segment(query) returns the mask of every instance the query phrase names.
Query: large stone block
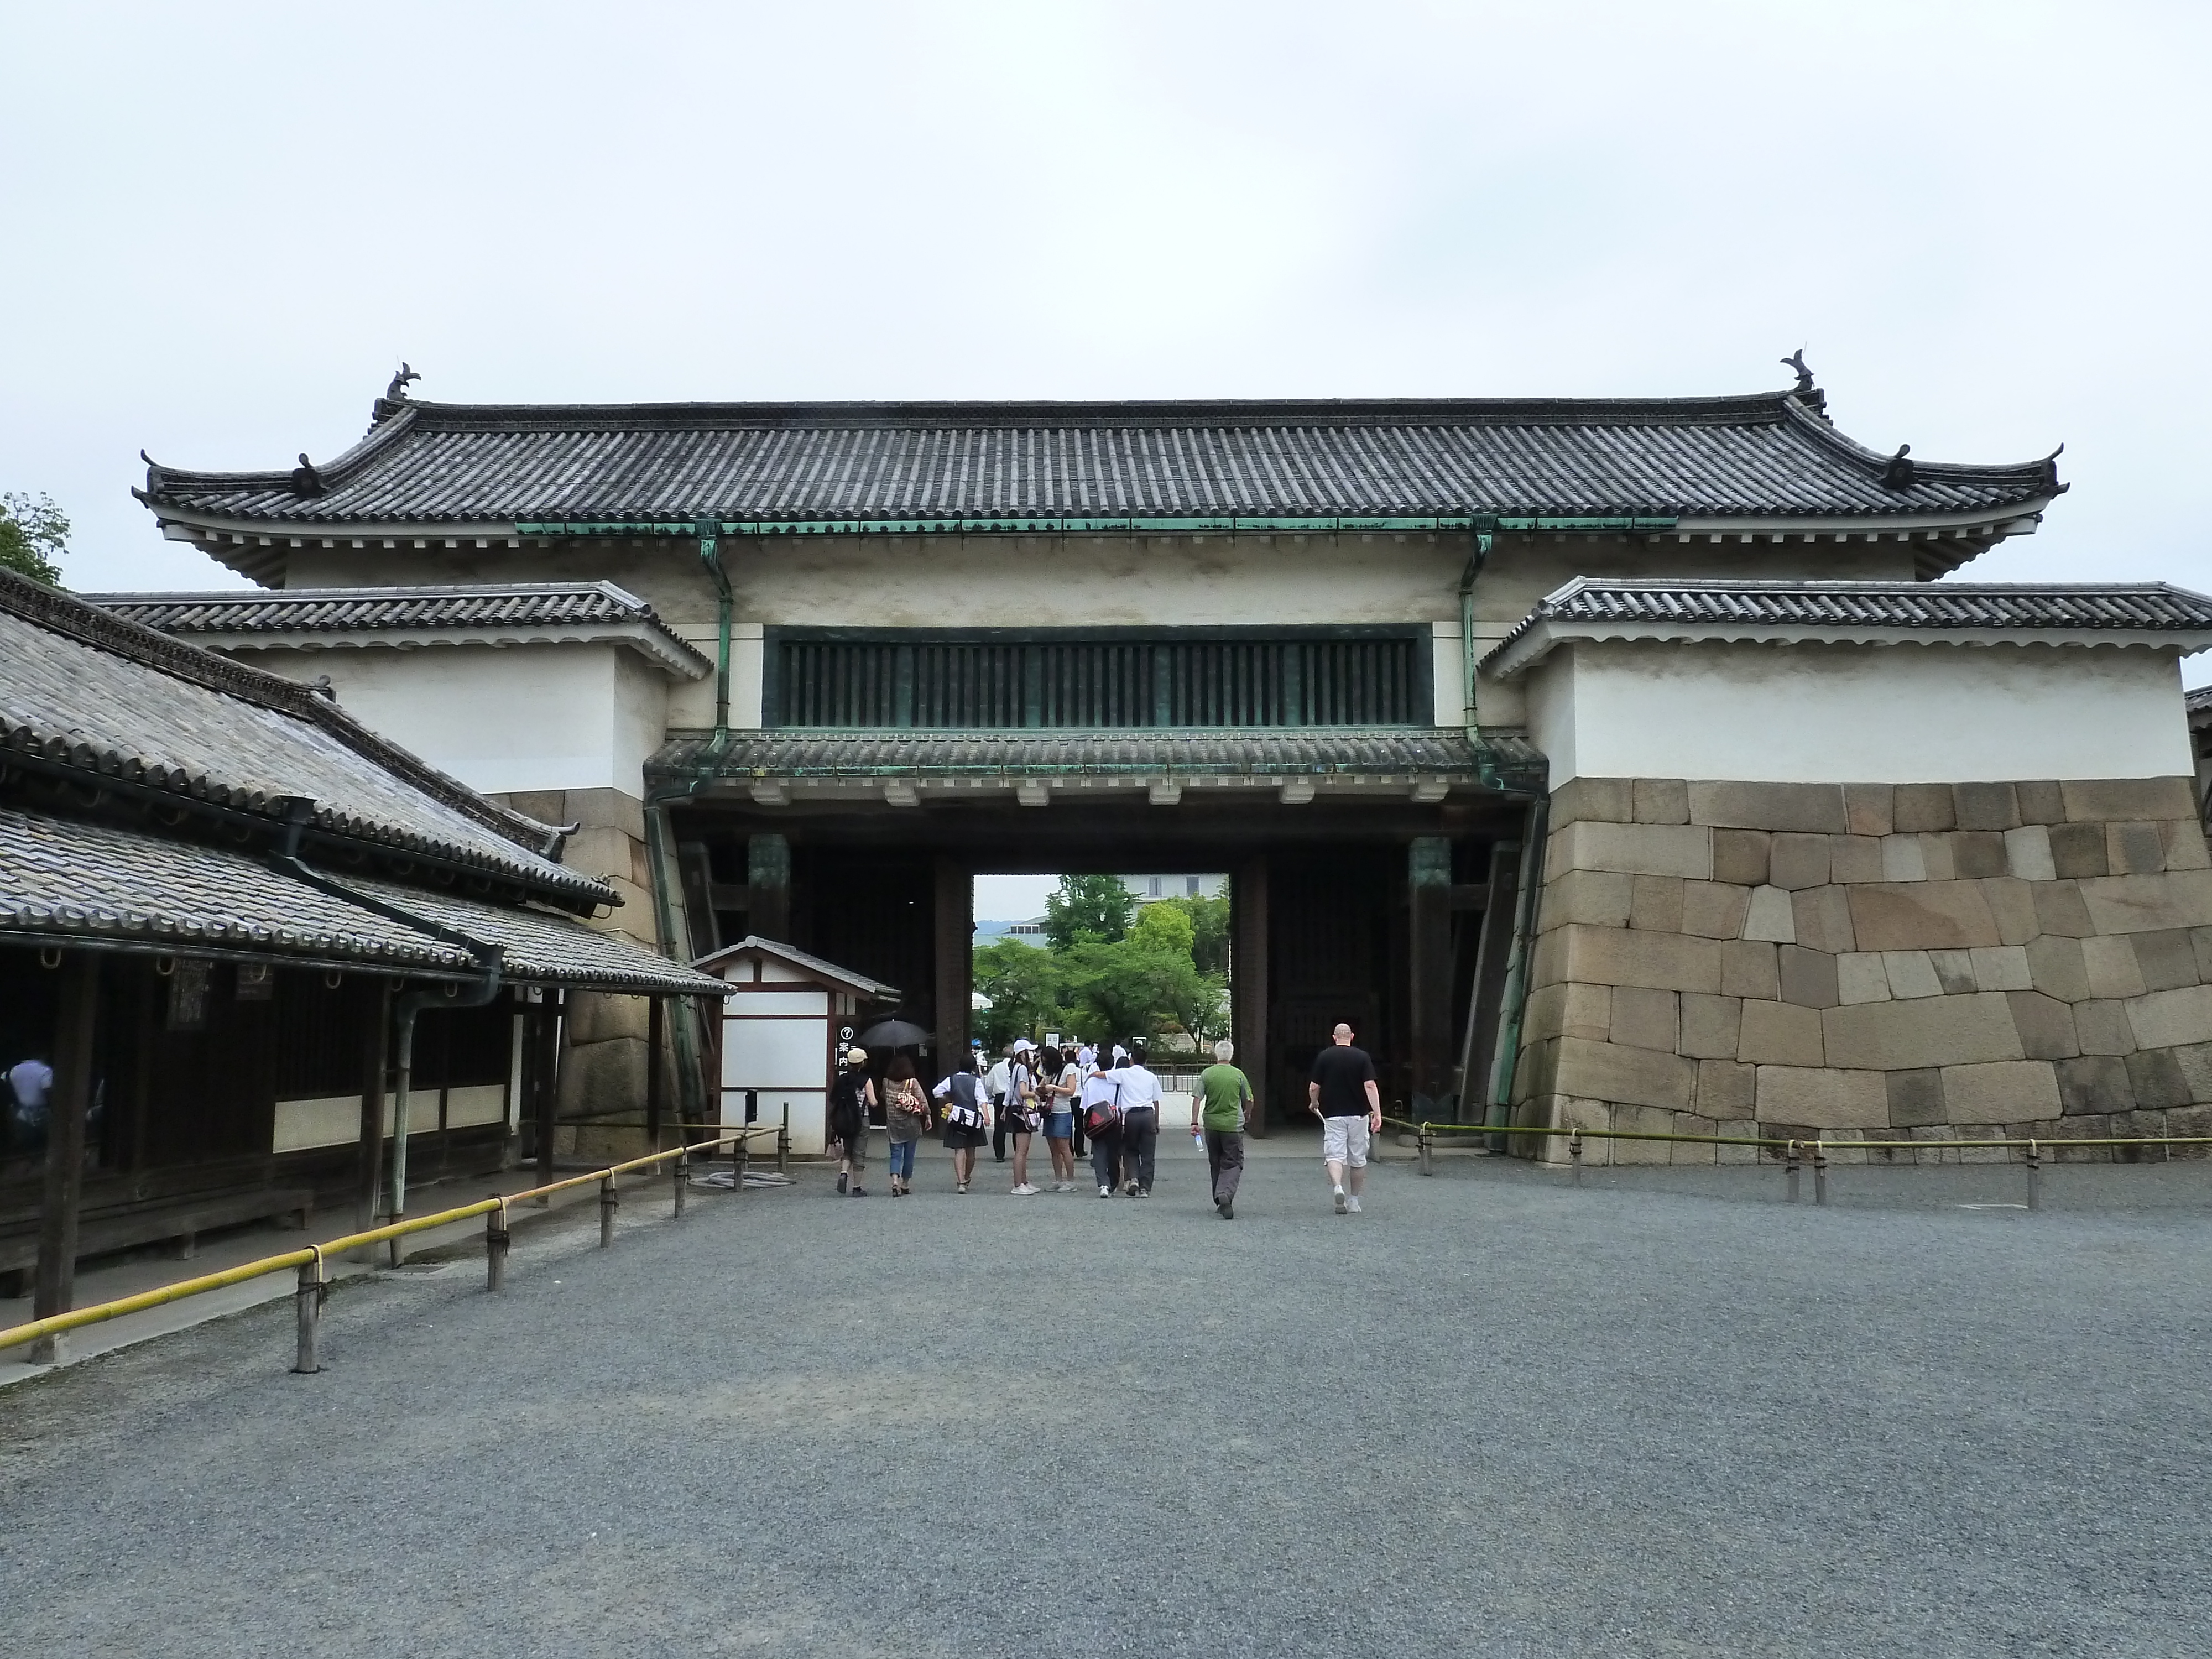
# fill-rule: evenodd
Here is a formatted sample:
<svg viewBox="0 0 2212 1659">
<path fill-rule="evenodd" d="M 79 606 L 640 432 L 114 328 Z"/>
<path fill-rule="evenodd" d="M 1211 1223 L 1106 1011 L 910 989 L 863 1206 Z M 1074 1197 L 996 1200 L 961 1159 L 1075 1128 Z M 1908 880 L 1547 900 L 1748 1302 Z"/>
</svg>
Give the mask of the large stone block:
<svg viewBox="0 0 2212 1659">
<path fill-rule="evenodd" d="M 1721 829 L 1712 831 L 1715 880 L 1747 887 L 1764 886 L 1769 883 L 1772 836 L 1768 831 L 1752 830 Z"/>
<path fill-rule="evenodd" d="M 1927 953 L 1943 994 L 1966 994 L 1978 989 L 1974 975 L 1972 954 L 1970 951 L 1954 950 L 1951 951 L 1933 951 Z"/>
<path fill-rule="evenodd" d="M 2024 1119 L 2057 1117 L 2061 1112 L 2060 1097 L 2052 1061 L 2024 1060 L 1980 1064 L 1964 1064 L 1942 1068 L 1947 1118 L 1954 1124 L 2004 1124 Z"/>
<path fill-rule="evenodd" d="M 2148 822 L 2112 823 L 2106 826 L 2106 855 L 2111 872 L 2115 875 L 2157 873 L 2165 870 L 2165 838 L 2158 823 Z"/>
<path fill-rule="evenodd" d="M 1894 787 L 1890 784 L 1844 784 L 1844 788 L 1846 822 L 1849 833 L 1858 837 L 1883 837 L 1893 832 Z"/>
<path fill-rule="evenodd" d="M 1539 926 L 1545 930 L 1570 923 L 1618 927 L 1628 926 L 1635 878 L 1620 872 L 1577 869 L 1551 875 L 1543 885 Z"/>
<path fill-rule="evenodd" d="M 1610 1036 L 1612 990 L 1608 987 L 1556 983 L 1541 987 L 1529 993 L 1523 1020 L 1523 1041 L 1533 1042 L 1561 1036 L 1571 1036 L 1603 1042 Z"/>
<path fill-rule="evenodd" d="M 1571 925 L 1545 934 L 1538 950 L 1540 957 L 1547 945 L 1556 953 L 1546 982 L 1565 981 L 1583 983 L 1712 993 L 1720 992 L 1720 942 L 1681 935 Z"/>
<path fill-rule="evenodd" d="M 1792 921 L 1796 944 L 1835 955 L 1857 947 L 1847 894 L 1852 890 L 1832 885 L 1800 890 L 1791 895 Z"/>
<path fill-rule="evenodd" d="M 2138 1109 L 2162 1109 L 2192 1105 L 2188 1081 L 2175 1055 L 2171 1051 L 2140 1051 L 2124 1057 L 2124 1062 Z"/>
<path fill-rule="evenodd" d="M 1969 994 L 1838 1006 L 1822 1012 L 1824 1061 L 1831 1066 L 1858 1069 L 1894 1070 L 1981 1063 L 2025 1058 L 2007 998 L 2002 994 Z"/>
<path fill-rule="evenodd" d="M 2064 1115 L 2100 1114 L 2133 1109 L 2136 1104 L 2124 1060 L 2112 1055 L 2087 1055 L 2057 1061 L 2055 1070 Z"/>
<path fill-rule="evenodd" d="M 1678 992 L 1621 986 L 1612 992 L 1610 1039 L 1613 1042 L 1675 1053 L 1680 1042 Z"/>
<path fill-rule="evenodd" d="M 1976 884 L 1981 890 L 1996 927 L 2000 945 L 2023 945 L 2043 933 L 2037 915 L 2034 896 L 2038 884 L 2010 875 L 1981 879 Z"/>
<path fill-rule="evenodd" d="M 1546 869 L 1552 872 L 1583 869 L 1711 879 L 1713 872 L 1711 833 L 1704 826 L 1603 823 L 1585 820 L 1567 825 L 1552 835 Z"/>
<path fill-rule="evenodd" d="M 1919 847 L 1923 873 L 1922 878 L 1935 881 L 1951 881 L 1957 877 L 1952 835 L 1947 834 L 1923 834 L 1915 838 Z"/>
<path fill-rule="evenodd" d="M 563 791 L 526 791 L 490 795 L 489 799 L 539 823 L 550 826 L 567 823 Z"/>
<path fill-rule="evenodd" d="M 2072 938 L 2086 938 L 2097 932 L 2081 893 L 2079 881 L 2063 878 L 2056 881 L 2030 884 L 2040 933 Z"/>
<path fill-rule="evenodd" d="M 1885 871 L 1883 856 L 1884 839 L 1860 835 L 1828 837 L 1831 872 L 1830 879 L 1838 884 L 1883 881 L 1889 878 Z"/>
<path fill-rule="evenodd" d="M 1554 1091 L 1579 1097 L 1677 1110 L 1689 1110 L 1693 1103 L 1697 1075 L 1696 1063 L 1674 1054 L 1613 1043 L 1597 1043 L 1573 1038 L 1560 1038 Z"/>
<path fill-rule="evenodd" d="M 1881 951 L 1970 947 L 2000 944 L 1996 923 L 1981 888 L 1973 883 L 1932 881 L 1911 884 L 1869 884 L 1845 889 L 1856 949 Z"/>
<path fill-rule="evenodd" d="M 1836 1006 L 1840 1000 L 1838 960 L 1834 955 L 1796 945 L 1784 945 L 1778 948 L 1781 1001 L 1818 1010 Z"/>
<path fill-rule="evenodd" d="M 1758 1116 L 1762 1120 L 1779 1120 L 1818 1129 L 1884 1127 L 1888 1124 L 1888 1102 L 1884 1079 L 1877 1072 L 1761 1065 L 1758 1077 Z"/>
<path fill-rule="evenodd" d="M 1689 821 L 1687 783 L 1681 780 L 1638 778 L 1632 781 L 1632 816 L 1635 822 L 1650 823 L 1683 824 Z"/>
<path fill-rule="evenodd" d="M 1874 953 L 1850 952 L 1840 955 L 1837 958 L 1838 1000 L 1845 1004 L 1892 1000 L 1892 995 L 1882 957 Z"/>
<path fill-rule="evenodd" d="M 1554 828 L 1581 821 L 1627 823 L 1633 817 L 1634 780 L 1581 776 L 1569 781 L 1551 793 L 1550 820 Z"/>
<path fill-rule="evenodd" d="M 1780 1002 L 1747 1001 L 1743 1006 L 1736 1058 L 1748 1063 L 1818 1068 L 1825 1064 L 1820 1012 Z"/>
<path fill-rule="evenodd" d="M 2191 1101 L 2197 1103 L 2212 1103 L 2212 1042 L 2181 1047 L 2170 1051 L 2182 1075 Z"/>
<path fill-rule="evenodd" d="M 1741 998 L 1693 993 L 1680 994 L 1679 1053 L 1695 1058 L 1733 1059 L 1738 1051 L 1742 1003 Z"/>
<path fill-rule="evenodd" d="M 2027 825 L 2003 834 L 2008 873 L 2029 881 L 2054 879 L 2057 874 L 2049 829 L 2040 823 Z"/>
<path fill-rule="evenodd" d="M 1614 1132 L 1626 1135 L 1668 1135 L 1673 1133 L 1676 1113 L 1630 1104 L 1618 1104 L 1611 1115 Z M 1618 1139 L 1610 1142 L 1610 1162 L 1615 1164 L 1667 1164 L 1673 1160 L 1673 1147 L 1667 1139 Z"/>
<path fill-rule="evenodd" d="M 1784 832 L 1774 835 L 1771 848 L 1769 884 L 1790 890 L 1826 885 L 1830 882 L 1831 860 L 1828 836 L 1796 832 Z"/>
<path fill-rule="evenodd" d="M 1671 1133 L 1685 1136 L 1710 1136 L 1718 1133 L 1721 1127 L 1716 1121 L 1695 1113 L 1670 1114 Z M 1717 1148 L 1712 1144 L 1694 1142 L 1670 1143 L 1670 1162 L 1678 1164 L 1710 1164 L 1715 1162 Z"/>
<path fill-rule="evenodd" d="M 2069 820 L 2108 823 L 2116 821 L 2188 818 L 2195 814 L 2196 805 L 2191 781 L 2180 775 L 2157 778 L 2066 781 L 2061 786 Z"/>
<path fill-rule="evenodd" d="M 2178 871 L 2155 874 L 2118 875 L 2081 881 L 2078 885 L 2089 917 L 2099 933 L 2130 933 L 2212 924 L 2212 871 Z"/>
<path fill-rule="evenodd" d="M 2171 870 L 2203 869 L 2212 866 L 2212 846 L 2209 846 L 2201 822 L 2193 817 L 2184 820 L 2162 821 L 2160 827 L 2165 843 L 2165 866 Z"/>
<path fill-rule="evenodd" d="M 2072 878 L 2102 877 L 2111 872 L 2104 825 L 2092 823 L 2051 825 L 2046 831 L 2055 878 Z"/>
<path fill-rule="evenodd" d="M 635 865 L 643 858 L 642 844 L 615 827 L 598 826 L 583 829 L 568 841 L 564 863 L 570 867 L 601 877 L 617 877 L 645 885 L 649 882 L 649 872 L 641 872 Z"/>
<path fill-rule="evenodd" d="M 1723 1121 L 1753 1118 L 1756 1111 L 1756 1067 L 1726 1059 L 1709 1059 L 1699 1061 L 1695 1107 L 1700 1114 Z"/>
<path fill-rule="evenodd" d="M 1683 932 L 1685 882 L 1679 877 L 1632 876 L 1632 903 L 1629 926 L 1641 930 L 1678 933 Z"/>
<path fill-rule="evenodd" d="M 2212 1041 L 2212 987 L 2192 986 L 2150 993 L 2128 1003 L 2129 1018 L 2139 1048 L 2164 1048 Z"/>
<path fill-rule="evenodd" d="M 1744 925 L 1750 896 L 1749 888 L 1717 882 L 1686 881 L 1682 884 L 1683 899 L 1681 932 L 1695 936 L 1724 939 L 1737 939 Z"/>
<path fill-rule="evenodd" d="M 648 998 L 578 991 L 570 993 L 568 1000 L 568 1024 L 570 1043 L 583 1046 L 625 1037 L 644 1042 L 649 1033 L 649 1001 Z"/>
<path fill-rule="evenodd" d="M 1722 994 L 1741 998 L 1776 999 L 1779 994 L 1777 945 L 1769 942 L 1745 939 L 1721 942 Z"/>
<path fill-rule="evenodd" d="M 1962 831 L 2010 830 L 2021 823 L 2018 802 L 2013 785 L 2008 782 L 1962 782 L 1953 786 L 1958 829 Z"/>
<path fill-rule="evenodd" d="M 2055 999 L 2072 1004 L 2089 998 L 2085 958 L 2079 939 L 2045 935 L 2039 937 L 2024 948 L 2029 970 L 2031 988 Z"/>
<path fill-rule="evenodd" d="M 1769 885 L 1750 890 L 1744 928 L 1744 938 L 1775 942 L 1795 942 L 1796 927 L 1791 896 L 1783 890 Z"/>
<path fill-rule="evenodd" d="M 2130 939 L 2124 937 L 2094 937 L 2081 941 L 2090 996 L 2101 999 L 2130 998 L 2144 995 L 2148 991 Z"/>
<path fill-rule="evenodd" d="M 2077 1038 L 2084 1054 L 2124 1055 L 2134 1051 L 2136 1046 L 2125 1002 L 2118 1000 L 2091 1000 L 2073 1005 Z"/>
<path fill-rule="evenodd" d="M 571 1047 L 563 1059 L 559 1077 L 557 1109 L 562 1117 L 600 1115 L 642 1109 L 646 1073 L 647 1044 L 642 1042 L 620 1038 Z"/>
<path fill-rule="evenodd" d="M 1920 836 L 1917 836 L 1895 835 L 1883 838 L 1881 843 L 1881 880 L 1893 883 L 1920 882 L 1929 878 Z"/>
<path fill-rule="evenodd" d="M 2063 793 L 2058 783 L 2053 781 L 2022 781 L 2015 782 L 2014 790 L 2021 822 L 2025 825 L 2050 825 L 2063 822 L 2066 817 Z"/>
<path fill-rule="evenodd" d="M 2171 929 L 2132 935 L 2130 941 L 2147 989 L 2157 991 L 2197 984 L 2200 981 L 2191 929 Z"/>
<path fill-rule="evenodd" d="M 2008 855 L 2004 836 L 1995 831 L 1962 831 L 1955 833 L 1951 839 L 1954 877 L 1962 879 L 2003 875 L 2008 871 Z"/>
<path fill-rule="evenodd" d="M 1893 827 L 1896 833 L 1944 832 L 1956 827 L 1955 805 L 1951 785 L 1938 782 L 1897 785 L 1893 799 Z"/>
<path fill-rule="evenodd" d="M 1729 781 L 1691 781 L 1689 790 L 1692 822 L 1699 825 L 1844 834 L 1849 830 L 1841 786 L 1826 784 Z"/>
<path fill-rule="evenodd" d="M 2033 989 L 2033 975 L 2025 946 L 2008 945 L 1978 948 L 1970 952 L 1974 988 L 1985 991 L 2021 991 Z"/>
<path fill-rule="evenodd" d="M 1935 997 L 1946 994 L 1944 987 L 1934 966 L 1932 952 L 1915 951 L 1883 952 L 1881 956 L 1893 998 L 1901 1000 Z"/>
<path fill-rule="evenodd" d="M 2028 989 L 2007 993 L 2024 1054 L 2032 1060 L 2055 1060 L 2075 1057 L 2081 1052 L 2069 1006 Z"/>
<path fill-rule="evenodd" d="M 1884 1073 L 1889 1123 L 1895 1127 L 1924 1127 L 1946 1123 L 1941 1070 L 1937 1068 L 1919 1068 Z"/>
</svg>

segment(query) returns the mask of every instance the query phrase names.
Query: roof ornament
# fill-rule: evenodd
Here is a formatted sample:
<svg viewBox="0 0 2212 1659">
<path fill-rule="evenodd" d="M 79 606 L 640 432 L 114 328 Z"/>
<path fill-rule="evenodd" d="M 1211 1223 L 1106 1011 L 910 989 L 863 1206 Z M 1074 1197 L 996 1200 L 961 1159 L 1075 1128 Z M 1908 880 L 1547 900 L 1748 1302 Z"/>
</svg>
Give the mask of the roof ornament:
<svg viewBox="0 0 2212 1659">
<path fill-rule="evenodd" d="M 1793 368 L 1796 376 L 1796 381 L 1793 392 L 1801 395 L 1814 390 L 1814 375 L 1804 361 L 1803 348 L 1800 347 L 1797 350 L 1780 360 L 1782 365 Z"/>
<path fill-rule="evenodd" d="M 290 478 L 293 492 L 301 496 L 318 496 L 324 493 L 326 487 L 321 475 L 311 462 L 306 452 L 301 452 L 298 457 L 299 465 L 291 472 Z"/>
<path fill-rule="evenodd" d="M 338 700 L 330 675 L 323 674 L 316 677 L 308 688 L 312 694 L 334 703 Z"/>
<path fill-rule="evenodd" d="M 394 402 L 404 401 L 407 397 L 406 386 L 421 377 L 418 373 L 412 370 L 410 365 L 404 360 L 383 393 L 386 400 Z"/>
<path fill-rule="evenodd" d="M 2070 486 L 2060 483 L 2057 476 L 2057 459 L 2064 452 L 2065 446 L 2063 442 L 2041 462 L 2042 474 L 2041 487 L 2045 492 L 2053 495 L 2065 492 Z"/>
<path fill-rule="evenodd" d="M 1894 490 L 1911 489 L 1915 482 L 1916 468 L 1909 458 L 1911 446 L 1905 443 L 1887 462 L 1881 480 L 1886 488 Z"/>
</svg>

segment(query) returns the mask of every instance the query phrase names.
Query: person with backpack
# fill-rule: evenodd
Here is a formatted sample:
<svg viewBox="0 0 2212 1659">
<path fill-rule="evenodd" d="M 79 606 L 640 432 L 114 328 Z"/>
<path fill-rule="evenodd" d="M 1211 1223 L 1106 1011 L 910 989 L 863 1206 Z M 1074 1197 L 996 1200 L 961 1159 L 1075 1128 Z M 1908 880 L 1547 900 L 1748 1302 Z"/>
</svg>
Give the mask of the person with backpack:
<svg viewBox="0 0 2212 1659">
<path fill-rule="evenodd" d="M 1112 1197 L 1122 1168 L 1120 1103 L 1121 1083 L 1115 1070 L 1103 1066 L 1091 1072 L 1082 1082 L 1079 1114 L 1091 1146 L 1093 1170 L 1101 1199 Z"/>
<path fill-rule="evenodd" d="M 848 1049 L 830 1094 L 829 1132 L 842 1146 L 838 1194 L 849 1195 L 864 1197 L 867 1194 L 860 1182 L 864 1169 L 870 1122 L 876 1103 L 874 1085 L 868 1074 L 866 1052 L 857 1048 Z"/>
<path fill-rule="evenodd" d="M 935 1097 L 946 1103 L 943 1114 L 945 1146 L 952 1154 L 957 1193 L 965 1194 L 972 1178 L 976 1152 L 988 1140 L 990 1114 L 982 1079 L 977 1074 L 975 1052 L 972 1048 L 962 1056 L 959 1069 L 939 1083 L 932 1092 Z"/>
<path fill-rule="evenodd" d="M 1233 1206 L 1243 1165 L 1243 1129 L 1253 1092 L 1248 1077 L 1233 1064 L 1234 1043 L 1225 1038 L 1213 1045 L 1216 1063 L 1200 1073 L 1199 1089 L 1192 1097 L 1192 1127 L 1201 1132 L 1209 1164 L 1211 1190 L 1218 1214 L 1224 1220 L 1233 1219 Z"/>
<path fill-rule="evenodd" d="M 890 1148 L 890 1167 L 892 1196 L 901 1196 L 911 1194 L 916 1148 L 929 1113 L 929 1101 L 916 1077 L 913 1061 L 903 1054 L 893 1056 L 886 1069 L 885 1117 Z"/>
</svg>

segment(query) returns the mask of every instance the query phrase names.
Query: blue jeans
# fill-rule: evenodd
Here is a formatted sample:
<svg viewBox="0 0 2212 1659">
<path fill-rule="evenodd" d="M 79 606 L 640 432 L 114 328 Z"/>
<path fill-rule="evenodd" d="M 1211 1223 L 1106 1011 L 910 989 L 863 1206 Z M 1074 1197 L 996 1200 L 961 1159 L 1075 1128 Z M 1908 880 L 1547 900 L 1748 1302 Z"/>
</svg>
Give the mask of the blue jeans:
<svg viewBox="0 0 2212 1659">
<path fill-rule="evenodd" d="M 917 1141 L 894 1141 L 890 1144 L 890 1174 L 893 1179 L 912 1182 Z"/>
</svg>

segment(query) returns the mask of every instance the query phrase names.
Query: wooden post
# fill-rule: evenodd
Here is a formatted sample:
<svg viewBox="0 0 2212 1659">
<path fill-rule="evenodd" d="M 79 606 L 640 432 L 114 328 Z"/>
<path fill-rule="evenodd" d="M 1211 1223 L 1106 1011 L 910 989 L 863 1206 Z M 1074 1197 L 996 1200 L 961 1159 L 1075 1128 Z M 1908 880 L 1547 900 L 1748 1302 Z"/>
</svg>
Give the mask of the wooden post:
<svg viewBox="0 0 2212 1659">
<path fill-rule="evenodd" d="M 1443 837 L 1418 837 L 1408 848 L 1409 1046 L 1412 1062 L 1411 1108 L 1416 1121 L 1430 1121 L 1437 1113 L 1448 1085 L 1453 964 L 1451 945 L 1451 845 Z"/>
<path fill-rule="evenodd" d="M 935 862 L 933 886 L 936 1067 L 939 1075 L 948 1075 L 956 1068 L 969 1046 L 973 963 L 972 876 L 963 863 L 941 855 Z"/>
<path fill-rule="evenodd" d="M 1266 854 L 1255 854 L 1242 861 L 1232 873 L 1231 1024 L 1237 1061 L 1251 1082 L 1254 1093 L 1249 1127 L 1255 1136 L 1268 1133 L 1269 998 L 1269 868 Z"/>
<path fill-rule="evenodd" d="M 648 1143 L 654 1152 L 663 1150 L 662 1132 L 664 1115 L 665 1073 L 662 1050 L 665 1027 L 664 1000 L 659 995 L 648 997 L 648 1043 L 646 1116 Z"/>
<path fill-rule="evenodd" d="M 789 843 L 781 834 L 758 834 L 748 838 L 748 931 L 754 935 L 781 942 L 789 943 L 791 913 L 791 869 Z"/>
<path fill-rule="evenodd" d="M 48 1317 L 72 1310 L 83 1161 L 100 987 L 100 957 L 90 951 L 70 950 L 64 954 L 53 1063 L 54 1080 L 50 1094 L 46 1167 L 34 1285 L 33 1319 Z M 32 1364 L 58 1364 L 63 1356 L 61 1336 L 43 1337 L 32 1346 Z"/>
<path fill-rule="evenodd" d="M 536 1155 L 538 1185 L 550 1184 L 555 1178 L 555 1146 L 561 1052 L 563 1045 L 561 1016 L 565 1006 L 565 991 L 544 990 L 539 1007 L 538 1058 L 534 1103 L 536 1112 Z"/>
<path fill-rule="evenodd" d="M 374 1227 L 381 1179 L 382 1109 L 391 1012 L 392 984 L 390 981 L 379 979 L 373 985 L 368 1013 L 362 1035 L 360 1128 L 356 1189 L 355 1231 L 368 1231 Z"/>
</svg>

